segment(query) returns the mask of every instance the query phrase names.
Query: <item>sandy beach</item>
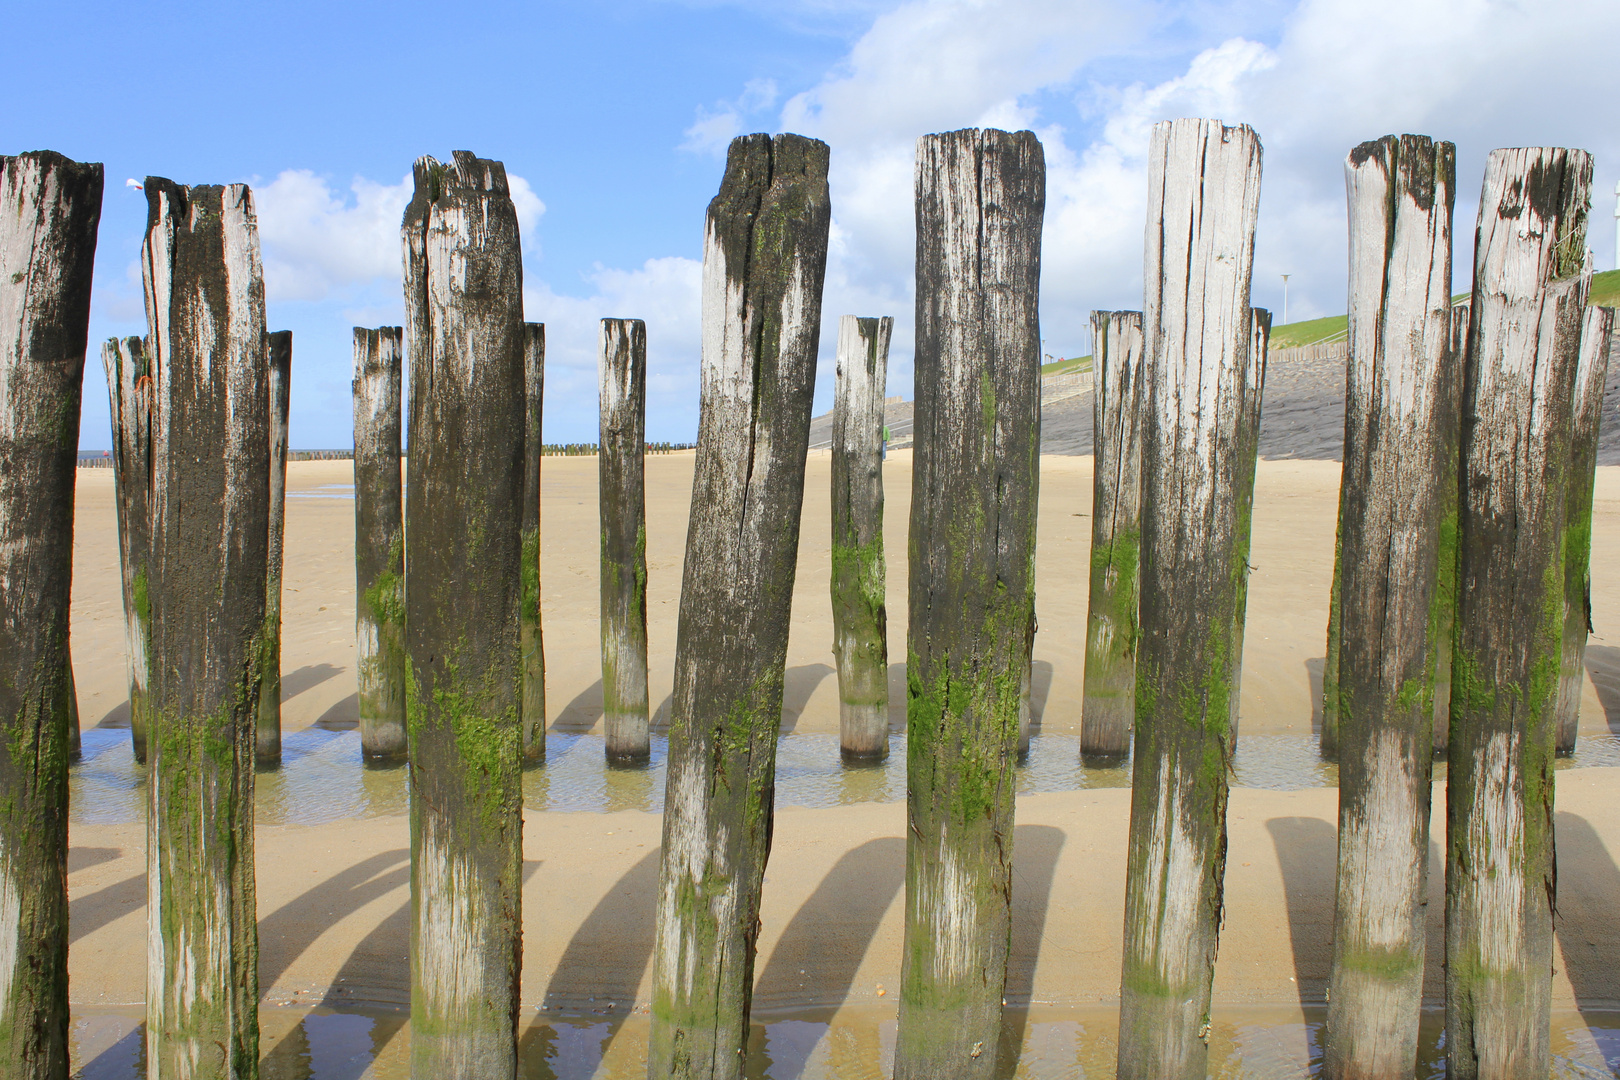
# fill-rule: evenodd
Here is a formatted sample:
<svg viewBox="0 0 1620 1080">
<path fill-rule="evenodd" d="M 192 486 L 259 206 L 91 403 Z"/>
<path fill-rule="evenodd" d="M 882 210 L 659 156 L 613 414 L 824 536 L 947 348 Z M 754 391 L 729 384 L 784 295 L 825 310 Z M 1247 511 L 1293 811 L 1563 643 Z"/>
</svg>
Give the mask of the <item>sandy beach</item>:
<svg viewBox="0 0 1620 1080">
<path fill-rule="evenodd" d="M 755 1004 L 760 1015 L 819 1007 L 892 1011 L 898 994 L 905 822 L 902 801 L 779 810 L 764 903 Z M 269 1008 L 400 1006 L 408 1000 L 409 820 L 400 812 L 303 825 L 259 824 L 257 861 L 263 1003 Z M 650 812 L 564 813 L 526 811 L 523 1006 L 613 1016 L 643 1010 L 648 999 L 660 817 Z M 1128 789 L 1088 788 L 1020 796 L 1017 808 L 1014 947 L 1007 1000 L 1014 1005 L 1103 1008 L 1118 1000 Z M 1225 921 L 1214 993 L 1221 1009 L 1263 1006 L 1297 1010 L 1321 1003 L 1329 962 L 1337 789 L 1263 790 L 1238 786 L 1232 790 Z M 1258 473 L 1241 707 L 1243 736 L 1310 735 L 1324 647 L 1340 466 L 1325 460 L 1262 461 Z M 344 733 L 355 724 L 352 504 L 347 461 L 290 465 L 284 608 L 284 728 Z M 1582 767 L 1558 773 L 1559 956 L 1554 1008 L 1620 1008 L 1620 929 L 1611 912 L 1620 891 L 1620 768 Z M 550 732 L 558 738 L 598 726 L 601 704 L 597 619 L 597 461 L 582 457 L 544 461 L 543 579 Z M 72 999 L 78 1012 L 140 1008 L 145 982 L 144 826 L 87 823 L 76 809 L 70 858 Z M 1042 735 L 1074 734 L 1080 718 L 1091 501 L 1091 457 L 1042 457 L 1034 700 Z M 79 470 L 72 642 L 83 726 L 106 740 L 128 722 L 111 471 Z M 828 594 L 830 456 L 810 455 L 783 718 L 784 732 L 836 734 L 837 707 Z M 666 723 L 693 454 L 647 459 L 651 700 Z M 1599 469 L 1593 532 L 1593 634 L 1581 732 L 1602 743 L 1620 727 L 1620 467 Z M 910 452 L 893 452 L 886 467 L 890 658 L 903 657 Z M 1435 786 L 1427 998 L 1438 1005 L 1444 787 Z M 904 732 L 903 668 L 891 665 L 891 730 Z M 266 1020 L 265 1054 L 286 1035 Z"/>
</svg>

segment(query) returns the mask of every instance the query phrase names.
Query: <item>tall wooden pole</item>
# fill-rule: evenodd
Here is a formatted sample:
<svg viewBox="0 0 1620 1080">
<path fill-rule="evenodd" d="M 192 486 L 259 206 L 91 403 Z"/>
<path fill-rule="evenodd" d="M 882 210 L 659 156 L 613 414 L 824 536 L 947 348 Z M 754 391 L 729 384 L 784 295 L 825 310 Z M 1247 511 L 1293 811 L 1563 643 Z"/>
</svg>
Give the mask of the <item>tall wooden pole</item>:
<svg viewBox="0 0 1620 1080">
<path fill-rule="evenodd" d="M 280 675 L 281 603 L 285 522 L 285 483 L 288 452 L 292 332 L 279 331 L 268 334 L 268 381 L 270 454 L 266 613 L 265 618 L 263 676 L 257 709 L 256 763 L 261 767 L 279 765 L 281 757 L 281 682 Z"/>
<path fill-rule="evenodd" d="M 1204 1077 L 1211 990 L 1223 892 L 1228 776 L 1235 749 L 1231 721 L 1238 661 L 1235 630 L 1243 573 L 1241 489 L 1245 474 L 1240 435 L 1250 399 L 1254 326 L 1249 302 L 1262 149 L 1252 130 L 1206 119 L 1156 124 L 1151 140 L 1143 323 L 1146 367 L 1143 421 L 1141 570 L 1132 807 L 1128 847 L 1119 1062 L 1120 1077 Z"/>
<path fill-rule="evenodd" d="M 1458 524 L 1460 487 L 1462 407 L 1470 307 L 1458 304 L 1451 309 L 1449 336 L 1452 359 L 1447 380 L 1440 388 L 1446 396 L 1437 407 L 1441 422 L 1437 426 L 1440 443 L 1438 450 L 1444 469 L 1440 491 L 1438 562 L 1433 609 L 1435 618 L 1431 630 L 1435 670 L 1433 700 L 1433 757 L 1440 761 L 1448 755 L 1452 690 L 1452 658 L 1457 609 L 1459 563 Z"/>
<path fill-rule="evenodd" d="M 701 413 L 678 627 L 653 979 L 649 1077 L 741 1078 L 748 1031 L 761 894 L 772 829 L 775 762 L 830 220 L 827 145 L 801 136 L 756 134 L 733 139 L 719 192 L 708 208 L 705 238 Z"/>
<path fill-rule="evenodd" d="M 1561 673 L 1557 705 L 1556 753 L 1571 756 L 1576 748 L 1580 701 L 1584 682 L 1584 655 L 1591 624 L 1590 579 L 1591 519 L 1603 397 L 1607 376 L 1615 317 L 1614 308 L 1589 307 L 1585 313 L 1574 390 L 1572 450 L 1564 536 L 1565 594 Z"/>
<path fill-rule="evenodd" d="M 149 620 L 150 615 L 147 567 L 150 546 L 151 416 L 153 386 L 149 358 L 141 337 L 106 340 L 101 352 L 109 392 L 116 509 L 119 530 L 121 575 L 132 743 L 135 760 L 145 763 L 146 752 Z"/>
<path fill-rule="evenodd" d="M 1491 153 L 1481 193 L 1463 411 L 1459 589 L 1447 792 L 1446 1007 L 1448 1075 L 1455 1078 L 1546 1075 L 1550 1068 L 1550 1003 L 1556 871 L 1553 828 L 1555 727 L 1564 615 L 1566 499 L 1570 484 L 1572 407 L 1589 273 L 1582 271 L 1592 160 L 1583 150 L 1522 148 Z"/>
<path fill-rule="evenodd" d="M 1099 764 L 1120 763 L 1129 756 L 1134 714 L 1140 524 L 1140 421 L 1143 369 L 1141 312 L 1092 312 L 1094 389 L 1094 473 L 1091 552 L 1081 745 L 1082 760 Z"/>
<path fill-rule="evenodd" d="M 405 637 L 403 494 L 401 477 L 403 332 L 401 327 L 355 328 L 354 333 L 354 445 L 357 671 L 360 733 L 363 759 L 381 763 L 405 759 L 409 667 Z"/>
<path fill-rule="evenodd" d="M 68 1073 L 68 696 L 71 692 L 68 644 L 76 457 L 95 248 L 103 190 L 102 165 L 79 163 L 45 150 L 0 158 L 0 478 L 0 792 L 0 1034 L 0 1061 L 6 1076 L 34 1080 L 66 1080 Z"/>
<path fill-rule="evenodd" d="M 411 372 L 407 505 L 406 635 L 411 666 L 409 722 L 412 846 L 412 1076 L 418 1080 L 457 1076 L 512 1076 L 515 1066 L 521 926 L 521 666 L 519 620 L 521 535 L 525 443 L 524 334 L 518 224 L 503 165 L 459 150 L 447 165 L 425 156 L 414 165 L 415 193 L 404 215 L 406 340 Z"/>
<path fill-rule="evenodd" d="M 1271 326 L 1271 312 L 1256 307 L 1251 312 L 1251 337 L 1246 370 L 1242 378 L 1243 400 L 1233 451 L 1236 459 L 1237 479 L 1233 490 L 1237 504 L 1237 532 L 1232 564 L 1237 590 L 1234 612 L 1231 654 L 1233 662 L 1230 682 L 1231 736 L 1234 747 L 1239 730 L 1239 712 L 1243 649 L 1245 638 L 1247 593 L 1252 527 L 1252 514 L 1264 384 Z"/>
<path fill-rule="evenodd" d="M 834 630 L 833 648 L 838 673 L 842 756 L 855 760 L 882 760 L 889 749 L 886 577 L 883 537 L 884 504 L 882 458 L 887 361 L 893 318 L 863 318 L 847 315 L 840 318 L 833 415 L 831 501 L 832 533 L 831 593 Z"/>
<path fill-rule="evenodd" d="M 524 455 L 521 518 L 520 619 L 522 751 L 525 764 L 535 765 L 545 761 L 546 710 L 545 669 L 541 611 L 541 519 L 540 515 L 545 326 L 539 323 L 523 324 L 524 394 Z"/>
<path fill-rule="evenodd" d="M 916 157 L 916 412 L 909 584 L 907 882 L 895 1077 L 990 1077 L 995 1069 L 1010 929 L 1015 779 L 1021 693 L 1027 676 L 1033 619 L 1040 392 L 1039 277 L 1046 176 L 1043 147 L 1033 133 L 972 129 L 920 137 Z"/>
<path fill-rule="evenodd" d="M 269 411 L 263 283 L 253 199 L 246 185 L 185 187 L 151 176 L 144 182 L 149 214 L 142 255 L 153 376 L 151 529 L 148 597 L 151 611 L 148 752 L 148 942 L 146 1051 L 149 1077 L 255 1077 L 258 1063 L 258 995 L 254 853 L 255 721 L 264 660 L 269 509 Z"/>
<path fill-rule="evenodd" d="M 603 319 L 600 326 L 599 385 L 600 410 L 599 463 L 599 507 L 601 538 L 600 595 L 604 722 L 607 758 L 611 763 L 632 764 L 646 761 L 650 754 L 646 612 L 646 544 L 644 495 L 646 340 L 644 322 L 632 319 Z"/>
<path fill-rule="evenodd" d="M 1362 143 L 1345 161 L 1350 223 L 1349 358 L 1339 522 L 1339 830 L 1337 888 L 1324 1074 L 1334 1079 L 1410 1075 L 1415 1067 L 1423 981 L 1432 758 L 1433 705 L 1442 526 L 1448 473 L 1445 430 L 1456 425 L 1456 397 L 1449 391 L 1461 360 L 1452 352 L 1450 296 L 1455 150 L 1452 144 L 1410 135 Z"/>
</svg>

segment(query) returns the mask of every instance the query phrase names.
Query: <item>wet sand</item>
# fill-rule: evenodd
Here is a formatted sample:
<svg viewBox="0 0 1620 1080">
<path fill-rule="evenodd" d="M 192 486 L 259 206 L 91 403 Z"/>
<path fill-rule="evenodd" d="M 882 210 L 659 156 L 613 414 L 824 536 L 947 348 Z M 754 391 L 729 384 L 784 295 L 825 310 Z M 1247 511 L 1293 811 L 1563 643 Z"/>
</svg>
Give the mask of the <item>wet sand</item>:
<svg viewBox="0 0 1620 1080">
<path fill-rule="evenodd" d="M 892 1013 L 898 991 L 905 809 L 893 802 L 779 811 L 764 904 L 755 1001 L 762 1014 L 824 1006 Z M 408 820 L 400 815 L 257 829 L 262 990 L 267 1008 L 401 1006 L 408 990 Z M 652 813 L 525 813 L 523 1005 L 611 1016 L 646 1007 L 660 820 Z M 1129 792 L 1117 788 L 1028 795 L 1018 799 L 1014 899 L 1017 910 L 1008 1001 L 1090 1009 L 1117 1001 Z M 1327 788 L 1280 792 L 1238 788 L 1232 794 L 1226 908 L 1215 994 L 1222 1008 L 1269 1007 L 1291 1014 L 1321 1001 L 1329 957 L 1336 792 Z M 1265 461 L 1259 466 L 1241 708 L 1244 735 L 1310 733 L 1325 637 L 1339 465 L 1320 461 Z M 351 478 L 348 462 L 308 462 L 290 466 L 283 663 L 285 728 L 348 729 L 355 721 Z M 1579 768 L 1557 774 L 1560 927 L 1554 1007 L 1620 1008 L 1620 927 L 1611 916 L 1620 891 L 1620 768 Z M 595 458 L 545 459 L 543 584 L 550 726 L 560 734 L 600 724 Z M 140 1006 L 145 988 L 144 828 L 139 824 L 72 825 L 72 1000 L 81 1012 Z M 1073 732 L 1079 724 L 1090 524 L 1090 457 L 1043 457 L 1034 695 L 1042 732 Z M 72 646 L 84 727 L 128 725 L 111 471 L 80 469 Z M 836 733 L 837 701 L 830 648 L 828 455 L 810 457 L 783 720 L 784 730 Z M 692 454 L 647 459 L 651 699 L 666 722 Z M 1620 468 L 1599 470 L 1594 526 L 1592 639 L 1582 711 L 1582 734 L 1620 733 Z M 891 660 L 903 658 L 910 452 L 892 452 L 886 470 Z M 1428 997 L 1439 1002 L 1439 873 L 1433 861 Z M 891 665 L 891 726 L 903 732 L 903 669 Z M 1443 840 L 1443 786 L 1435 789 L 1434 840 Z M 287 1034 L 266 1022 L 266 1054 Z"/>
</svg>

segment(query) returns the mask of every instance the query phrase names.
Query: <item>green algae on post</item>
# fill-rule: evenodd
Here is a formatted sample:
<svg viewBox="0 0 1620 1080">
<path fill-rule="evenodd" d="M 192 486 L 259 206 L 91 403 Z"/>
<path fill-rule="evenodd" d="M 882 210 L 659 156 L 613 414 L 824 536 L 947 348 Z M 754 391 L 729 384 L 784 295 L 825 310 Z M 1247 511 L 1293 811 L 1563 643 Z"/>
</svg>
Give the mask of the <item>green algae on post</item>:
<svg viewBox="0 0 1620 1080">
<path fill-rule="evenodd" d="M 519 225 L 502 163 L 457 150 L 448 166 L 424 156 L 414 164 L 415 191 L 402 221 L 407 352 L 411 366 L 405 587 L 408 666 L 407 713 L 412 851 L 411 1074 L 417 1080 L 514 1075 L 521 944 L 522 764 L 520 605 L 526 402 Z"/>
<path fill-rule="evenodd" d="M 1460 359 L 1453 347 L 1450 291 L 1455 162 L 1453 145 L 1407 134 L 1360 144 L 1346 158 L 1350 243 L 1348 370 L 1336 572 L 1339 799 L 1336 900 L 1324 1074 L 1333 1080 L 1411 1074 L 1416 1061 L 1424 963 L 1439 582 L 1446 554 L 1443 536 L 1456 442 Z"/>
<path fill-rule="evenodd" d="M 132 745 L 135 761 L 146 762 L 149 608 L 147 565 L 150 545 L 151 425 L 153 382 L 144 340 L 136 336 L 104 341 L 101 352 L 109 393 L 116 514 L 119 534 L 121 582 L 125 624 L 125 642 Z"/>
<path fill-rule="evenodd" d="M 915 435 L 910 533 L 907 688 L 907 881 L 895 1074 L 896 1078 L 995 1076 L 1010 932 L 1015 772 L 1034 618 L 1034 564 L 1038 486 L 1040 351 L 1038 307 L 1046 173 L 1043 146 L 1032 132 L 969 129 L 919 138 L 915 179 L 917 242 Z"/>
<path fill-rule="evenodd" d="M 292 332 L 279 331 L 268 334 L 268 383 L 270 454 L 268 543 L 267 548 L 267 591 L 263 645 L 262 678 L 257 706 L 256 760 L 259 767 L 278 766 L 281 759 L 281 689 L 280 666 L 281 638 L 281 603 L 285 525 L 285 486 L 288 449 Z"/>
<path fill-rule="evenodd" d="M 401 476 L 403 329 L 399 327 L 353 328 L 354 372 L 353 382 L 356 593 L 356 665 L 360 740 L 364 760 L 382 762 L 404 760 L 407 750 L 406 715 L 408 658 L 406 654 L 405 629 L 403 500 Z"/>
<path fill-rule="evenodd" d="M 798 136 L 755 134 L 732 140 L 721 185 L 706 216 L 700 422 L 678 623 L 655 946 L 648 1076 L 741 1080 L 748 1032 L 761 895 L 772 830 L 775 765 L 830 222 L 827 144 Z"/>
<path fill-rule="evenodd" d="M 255 729 L 265 653 L 270 445 L 264 290 L 253 198 L 247 185 L 185 187 L 151 176 L 143 184 L 149 207 L 142 263 L 153 371 L 151 529 L 147 592 L 151 611 L 147 783 L 148 973 L 146 1057 L 152 1076 L 253 1078 L 258 1069 L 258 956 L 254 864 Z"/>
<path fill-rule="evenodd" d="M 1259 396 L 1258 333 L 1249 300 L 1261 167 L 1261 146 L 1253 130 L 1209 120 L 1180 120 L 1155 125 L 1151 141 L 1143 330 L 1146 356 L 1142 421 L 1142 519 L 1132 803 L 1128 846 L 1119 1047 L 1119 1075 L 1201 1079 L 1207 1074 L 1207 1033 L 1225 866 L 1228 778 L 1235 748 L 1232 726 L 1247 526 L 1244 488 L 1252 471 L 1243 432 Z"/>
<path fill-rule="evenodd" d="M 65 1080 L 69 1067 L 67 846 L 70 667 L 68 651 L 77 447 L 93 266 L 103 189 L 103 168 L 46 151 L 0 157 L 0 358 L 0 580 L 0 802 L 0 984 L 0 1058 L 5 1076 L 27 1080 Z"/>
<path fill-rule="evenodd" d="M 542 423 L 545 347 L 545 326 L 539 323 L 523 324 L 524 380 L 524 443 L 522 505 L 520 517 L 521 545 L 519 578 L 521 682 L 520 692 L 523 760 L 530 766 L 545 760 L 546 711 L 545 665 L 541 613 L 540 564 Z"/>
<path fill-rule="evenodd" d="M 883 490 L 884 404 L 889 343 L 894 319 L 845 316 L 840 319 L 833 414 L 831 502 L 832 533 L 831 586 L 834 638 L 833 644 L 839 687 L 841 753 L 854 760 L 880 760 L 888 754 L 888 670 L 885 563 L 883 541 Z"/>
<path fill-rule="evenodd" d="M 1446 1004 L 1448 1075 L 1457 1078 L 1547 1075 L 1551 1067 L 1549 1026 L 1556 871 L 1553 826 L 1553 766 L 1565 606 L 1565 511 L 1570 482 L 1572 411 L 1589 274 L 1568 251 L 1582 250 L 1593 165 L 1585 151 L 1554 148 L 1495 150 L 1488 159 L 1480 201 L 1461 434 L 1462 485 L 1459 501 L 1459 571 L 1447 791 Z"/>
<path fill-rule="evenodd" d="M 643 321 L 632 319 L 602 319 L 599 338 L 600 447 L 599 458 L 600 596 L 605 755 L 612 764 L 633 764 L 647 761 L 650 755 L 650 730 L 647 680 L 646 579 L 644 479 L 646 380 L 646 335 Z"/>
</svg>

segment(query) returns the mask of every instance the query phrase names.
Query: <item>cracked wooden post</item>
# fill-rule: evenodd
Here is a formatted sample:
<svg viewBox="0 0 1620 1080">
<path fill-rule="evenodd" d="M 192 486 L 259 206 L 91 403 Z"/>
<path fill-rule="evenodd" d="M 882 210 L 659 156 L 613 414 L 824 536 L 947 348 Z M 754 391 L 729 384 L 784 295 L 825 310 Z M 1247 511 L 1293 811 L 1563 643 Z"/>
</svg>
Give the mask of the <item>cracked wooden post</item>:
<svg viewBox="0 0 1620 1080">
<path fill-rule="evenodd" d="M 1143 368 L 1141 312 L 1093 312 L 1091 318 L 1095 378 L 1094 403 L 1094 474 L 1090 576 L 1081 742 L 1082 760 L 1090 764 L 1115 765 L 1129 757 L 1134 710 L 1140 520 L 1140 416 Z"/>
<path fill-rule="evenodd" d="M 404 215 L 406 339 L 411 375 L 407 500 L 406 629 L 410 667 L 408 719 L 412 849 L 412 1076 L 420 1080 L 456 1076 L 512 1076 L 515 1066 L 521 936 L 521 665 L 519 611 L 526 396 L 519 229 L 503 165 L 459 150 L 447 165 L 425 156 L 414 164 L 415 194 Z"/>
<path fill-rule="evenodd" d="M 611 764 L 639 764 L 650 758 L 646 608 L 646 546 L 644 489 L 646 340 L 644 322 L 633 319 L 602 319 L 600 328 L 599 357 L 600 432 L 599 437 L 600 591 L 602 668 L 606 757 Z"/>
<path fill-rule="evenodd" d="M 1230 683 L 1231 735 L 1234 748 L 1238 735 L 1243 648 L 1245 637 L 1247 590 L 1252 528 L 1252 514 L 1264 385 L 1272 317 L 1268 310 L 1254 307 L 1251 311 L 1251 337 L 1246 371 L 1242 379 L 1243 403 L 1233 448 L 1238 472 L 1234 490 L 1237 506 L 1237 529 L 1233 560 L 1237 591 L 1234 611 L 1232 652 L 1233 665 Z"/>
<path fill-rule="evenodd" d="M 1603 396 L 1610 358 L 1615 309 L 1603 307 L 1589 307 L 1584 318 L 1574 393 L 1571 463 L 1564 535 L 1565 595 L 1561 673 L 1557 705 L 1556 753 L 1571 756 L 1576 749 L 1580 702 L 1584 683 L 1584 655 L 1591 626 L 1590 579 L 1591 518 Z"/>
<path fill-rule="evenodd" d="M 1459 522 L 1460 570 L 1447 793 L 1446 1006 L 1448 1077 L 1544 1076 L 1550 1070 L 1550 1001 L 1556 872 L 1553 823 L 1556 708 L 1564 618 L 1565 502 L 1570 483 L 1572 409 L 1582 323 L 1591 274 L 1582 270 L 1592 161 L 1585 151 L 1554 148 L 1495 150 L 1488 160 L 1480 203 L 1462 431 L 1462 480 Z"/>
<path fill-rule="evenodd" d="M 381 763 L 404 760 L 407 749 L 406 729 L 409 668 L 405 639 L 403 492 L 401 479 L 403 331 L 401 327 L 358 328 L 354 328 L 354 445 L 357 672 L 359 726 L 363 760 Z"/>
<path fill-rule="evenodd" d="M 908 660 L 907 875 L 895 1078 L 990 1077 L 996 1068 L 1010 929 L 1015 780 L 1021 696 L 1027 675 L 1033 619 L 1040 392 L 1039 277 L 1046 176 L 1043 147 L 1033 133 L 970 129 L 920 137 L 916 153 L 916 415 L 910 541 Z"/>
<path fill-rule="evenodd" d="M 150 544 L 151 424 L 152 384 L 150 364 L 144 341 L 138 337 L 106 340 L 101 351 L 109 393 L 116 509 L 119 532 L 121 576 L 132 744 L 135 760 L 144 763 L 146 756 L 149 614 L 147 566 Z"/>
<path fill-rule="evenodd" d="M 795 135 L 752 135 L 732 140 L 722 185 L 706 214 L 701 414 L 678 625 L 653 979 L 648 1076 L 734 1080 L 743 1076 L 762 886 L 772 829 L 775 760 L 795 571 L 830 219 L 827 144 Z"/>
<path fill-rule="evenodd" d="M 1460 361 L 1452 349 L 1450 295 L 1455 146 L 1408 134 L 1360 144 L 1349 153 L 1345 167 L 1349 207 L 1349 361 L 1339 522 L 1339 832 L 1336 906 L 1324 1074 L 1331 1079 L 1409 1075 L 1415 1067 L 1424 969 L 1436 638 L 1442 600 L 1438 585 L 1448 475 L 1445 430 L 1457 424 L 1454 386 Z"/>
<path fill-rule="evenodd" d="M 44 151 L 0 157 L 0 463 L 0 685 L 0 916 L 0 1053 L 8 1077 L 61 1080 L 68 1075 L 68 697 L 70 686 L 68 643 L 77 447 L 95 249 L 103 189 L 103 168 Z"/>
<path fill-rule="evenodd" d="M 541 462 L 543 446 L 542 418 L 545 350 L 545 326 L 539 323 L 523 323 L 525 409 L 524 414 L 524 457 L 521 517 L 520 618 L 522 752 L 525 764 L 537 765 L 545 761 L 546 711 L 545 670 L 541 609 Z"/>
<path fill-rule="evenodd" d="M 1238 668 L 1235 630 L 1243 576 L 1241 489 L 1245 475 L 1241 434 L 1252 399 L 1254 317 L 1249 301 L 1261 166 L 1260 141 L 1249 127 L 1188 119 L 1155 125 L 1150 149 L 1143 330 L 1146 356 L 1142 424 L 1142 529 L 1133 786 L 1128 851 L 1119 1051 L 1120 1076 L 1205 1077 L 1211 988 L 1223 893 L 1228 777 L 1233 758 L 1232 703 Z"/>
<path fill-rule="evenodd" d="M 1439 555 L 1434 602 L 1435 621 L 1430 631 L 1434 647 L 1433 756 L 1437 761 L 1445 758 L 1449 741 L 1453 643 L 1456 619 L 1459 563 L 1458 543 L 1458 506 L 1460 482 L 1460 445 L 1466 349 L 1470 307 L 1463 304 L 1451 307 L 1449 337 L 1452 360 L 1447 381 L 1439 388 L 1446 396 L 1437 407 L 1441 420 L 1437 425 L 1440 459 L 1444 467 L 1440 491 Z"/>
<path fill-rule="evenodd" d="M 141 256 L 153 376 L 151 518 L 148 597 L 151 615 L 148 714 L 148 944 L 146 1050 L 149 1074 L 155 1077 L 255 1077 L 258 1063 L 258 995 L 254 852 L 255 724 L 264 658 L 269 510 L 270 435 L 263 278 L 253 199 L 247 185 L 186 187 L 152 176 L 144 184 L 149 214 Z"/>
<path fill-rule="evenodd" d="M 268 381 L 270 468 L 269 480 L 269 519 L 267 553 L 267 582 L 262 680 L 257 709 L 256 764 L 261 767 L 278 767 L 281 759 L 281 679 L 280 675 L 281 603 L 285 522 L 285 481 L 288 450 L 292 332 L 279 331 L 268 334 Z"/>
<path fill-rule="evenodd" d="M 884 501 L 881 452 L 888 349 L 893 327 L 892 317 L 866 318 L 847 315 L 840 318 L 832 429 L 831 496 L 832 544 L 831 591 L 834 635 L 833 648 L 838 676 L 842 757 L 854 760 L 883 760 L 889 749 L 886 577 L 883 537 Z"/>
</svg>

